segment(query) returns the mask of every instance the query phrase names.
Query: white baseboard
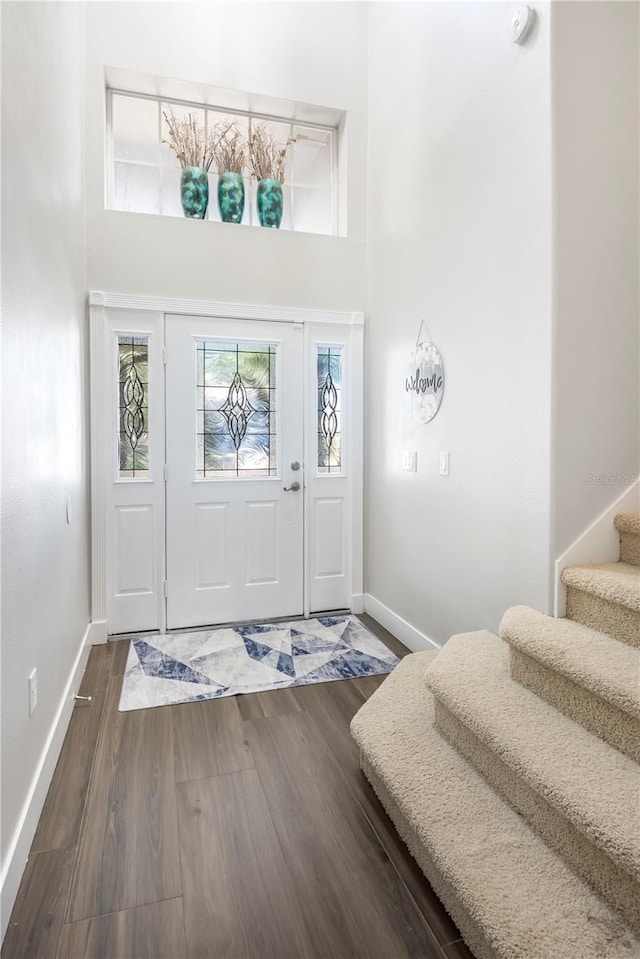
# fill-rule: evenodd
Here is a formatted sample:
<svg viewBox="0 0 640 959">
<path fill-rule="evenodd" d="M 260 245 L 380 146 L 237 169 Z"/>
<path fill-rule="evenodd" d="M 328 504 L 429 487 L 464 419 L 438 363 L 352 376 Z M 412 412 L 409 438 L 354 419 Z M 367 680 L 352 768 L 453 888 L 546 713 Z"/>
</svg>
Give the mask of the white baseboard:
<svg viewBox="0 0 640 959">
<path fill-rule="evenodd" d="M 362 592 L 358 594 L 352 594 L 351 607 L 351 612 L 354 614 L 362 614 L 365 610 L 365 596 Z"/>
<path fill-rule="evenodd" d="M 90 651 L 91 624 L 88 625 L 83 636 L 59 705 L 44 746 L 12 840 L 2 867 L 0 882 L 0 943 L 4 939 L 32 842 L 72 714 L 74 697 L 78 690 L 83 676 Z"/>
<path fill-rule="evenodd" d="M 564 618 L 566 611 L 566 589 L 560 578 L 563 569 L 568 566 L 598 563 L 616 562 L 619 557 L 619 535 L 613 524 L 615 514 L 622 512 L 634 512 L 640 510 L 640 480 L 636 480 L 587 528 L 555 562 L 554 616 Z"/>
<path fill-rule="evenodd" d="M 364 610 L 413 652 L 440 648 L 439 644 L 429 638 L 370 594 L 364 594 Z"/>
<path fill-rule="evenodd" d="M 101 620 L 97 621 L 92 621 L 89 625 L 89 634 L 88 645 L 97 645 L 106 644 L 108 640 L 108 632 L 106 620 Z"/>
</svg>

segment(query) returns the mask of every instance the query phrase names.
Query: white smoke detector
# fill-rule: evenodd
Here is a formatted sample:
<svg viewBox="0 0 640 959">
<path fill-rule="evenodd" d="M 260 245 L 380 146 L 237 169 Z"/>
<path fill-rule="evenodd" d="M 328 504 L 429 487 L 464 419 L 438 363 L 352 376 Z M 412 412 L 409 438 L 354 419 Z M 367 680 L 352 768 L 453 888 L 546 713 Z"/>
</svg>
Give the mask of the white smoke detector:
<svg viewBox="0 0 640 959">
<path fill-rule="evenodd" d="M 511 37 L 513 42 L 521 45 L 525 43 L 531 32 L 536 19 L 536 12 L 531 6 L 521 6 L 515 13 L 511 22 Z"/>
</svg>

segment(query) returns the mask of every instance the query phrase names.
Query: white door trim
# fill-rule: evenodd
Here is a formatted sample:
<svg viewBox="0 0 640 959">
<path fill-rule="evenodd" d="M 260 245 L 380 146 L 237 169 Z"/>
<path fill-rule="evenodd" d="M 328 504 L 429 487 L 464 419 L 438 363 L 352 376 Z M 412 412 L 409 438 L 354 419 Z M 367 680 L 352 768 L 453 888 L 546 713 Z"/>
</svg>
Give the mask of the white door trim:
<svg viewBox="0 0 640 959">
<path fill-rule="evenodd" d="M 256 304 L 244 304 L 174 298 L 112 293 L 100 291 L 92 291 L 89 295 L 89 307 L 116 308 L 188 315 L 196 315 L 235 319 L 263 320 L 273 322 L 304 323 L 327 323 L 360 326 L 364 326 L 364 313 L 267 306 Z"/>
<path fill-rule="evenodd" d="M 362 385 L 363 313 L 195 300 L 94 291 L 89 292 L 90 349 L 91 443 L 91 491 L 92 621 L 94 634 L 104 640 L 109 632 L 107 617 L 107 600 L 108 488 L 112 478 L 112 442 L 113 412 L 105 404 L 106 382 L 111 366 L 109 339 L 105 334 L 108 319 L 119 315 L 119 311 L 138 311 L 160 315 L 177 314 L 303 324 L 310 332 L 315 324 L 331 324 L 335 327 L 353 327 L 350 348 L 354 361 L 352 368 L 356 376 L 350 387 L 352 397 L 351 428 L 353 464 L 349 567 L 351 608 L 357 612 L 361 609 L 363 589 L 363 554 L 362 428 L 363 424 Z M 311 568 L 309 537 L 305 535 L 305 576 Z M 158 564 L 158 595 L 164 593 L 164 565 Z M 160 629 L 164 629 L 164 604 L 160 619 Z"/>
<path fill-rule="evenodd" d="M 89 295 L 90 343 L 90 394 L 91 464 L 91 557 L 92 565 L 91 588 L 91 616 L 94 629 L 100 632 L 102 641 L 107 642 L 106 590 L 106 486 L 109 454 L 108 421 L 104 414 L 104 398 L 106 378 L 108 370 L 104 346 L 104 329 L 107 315 L 104 303 L 100 299 L 93 301 L 94 294 Z"/>
</svg>

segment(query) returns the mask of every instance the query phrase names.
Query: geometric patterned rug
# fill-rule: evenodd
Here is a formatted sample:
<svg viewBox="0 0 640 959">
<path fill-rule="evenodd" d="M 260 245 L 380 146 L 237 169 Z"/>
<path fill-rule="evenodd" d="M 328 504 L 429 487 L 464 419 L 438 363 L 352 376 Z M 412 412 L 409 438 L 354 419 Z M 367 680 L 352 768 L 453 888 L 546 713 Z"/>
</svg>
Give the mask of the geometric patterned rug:
<svg viewBox="0 0 640 959">
<path fill-rule="evenodd" d="M 257 624 L 176 634 L 133 636 L 128 655 L 119 707 L 123 711 L 223 697 L 295 686 L 389 673 L 399 661 L 357 618 L 349 615 L 278 623 Z"/>
</svg>

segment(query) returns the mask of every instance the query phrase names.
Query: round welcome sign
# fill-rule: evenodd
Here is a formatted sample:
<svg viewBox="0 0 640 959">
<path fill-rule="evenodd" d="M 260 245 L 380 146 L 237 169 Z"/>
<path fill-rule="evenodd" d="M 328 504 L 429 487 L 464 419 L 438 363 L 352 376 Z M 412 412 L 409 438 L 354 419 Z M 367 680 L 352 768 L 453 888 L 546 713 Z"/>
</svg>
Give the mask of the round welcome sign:
<svg viewBox="0 0 640 959">
<path fill-rule="evenodd" d="M 410 401 L 410 406 L 412 418 L 421 423 L 427 423 L 434 418 L 440 406 L 444 390 L 444 369 L 441 356 L 436 346 L 432 342 L 425 343 L 419 342 L 412 353 L 408 374 L 405 381 L 405 389 Z"/>
</svg>

